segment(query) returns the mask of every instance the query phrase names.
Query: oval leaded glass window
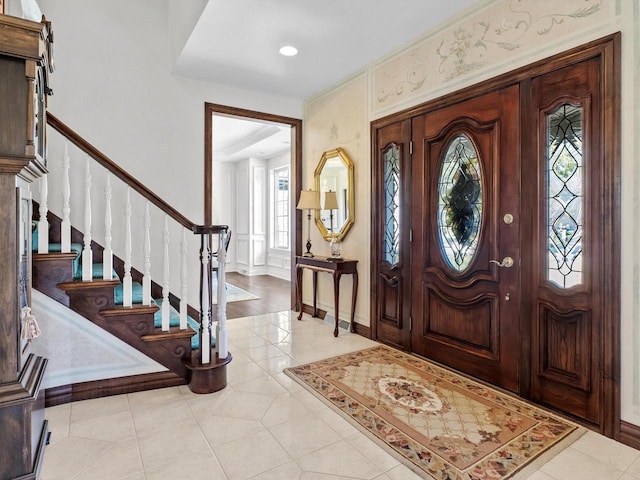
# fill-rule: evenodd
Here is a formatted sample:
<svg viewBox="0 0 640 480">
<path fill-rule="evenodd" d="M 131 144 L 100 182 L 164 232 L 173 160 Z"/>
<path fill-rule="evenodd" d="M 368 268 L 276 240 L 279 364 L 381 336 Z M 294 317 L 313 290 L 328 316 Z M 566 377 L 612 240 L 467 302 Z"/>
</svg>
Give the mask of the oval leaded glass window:
<svg viewBox="0 0 640 480">
<path fill-rule="evenodd" d="M 583 235 L 583 132 L 583 109 L 579 105 L 563 104 L 547 116 L 547 246 L 548 264 L 547 275 L 549 280 L 562 288 L 568 288 L 582 283 Z"/>
<path fill-rule="evenodd" d="M 482 219 L 482 175 L 476 150 L 468 135 L 460 134 L 453 139 L 443 155 L 438 187 L 439 194 L 438 211 L 438 226 L 440 242 L 443 255 L 453 269 L 459 272 L 463 271 L 469 266 L 475 255 L 478 246 L 480 227 Z"/>
</svg>

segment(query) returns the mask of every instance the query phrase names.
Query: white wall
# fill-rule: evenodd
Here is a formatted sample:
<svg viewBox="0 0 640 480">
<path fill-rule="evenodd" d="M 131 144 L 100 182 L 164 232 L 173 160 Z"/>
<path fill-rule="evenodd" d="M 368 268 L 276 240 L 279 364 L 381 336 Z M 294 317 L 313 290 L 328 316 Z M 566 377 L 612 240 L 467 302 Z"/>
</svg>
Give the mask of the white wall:
<svg viewBox="0 0 640 480">
<path fill-rule="evenodd" d="M 210 102 L 293 117 L 301 118 L 300 102 L 173 76 L 172 63 L 187 37 L 186 33 L 203 7 L 203 0 L 115 0 L 108 2 L 77 0 L 38 0 L 42 12 L 53 22 L 55 69 L 51 82 L 54 93 L 49 102 L 49 111 L 64 122 L 189 219 L 197 223 L 203 221 L 204 102 Z M 94 198 L 94 239 L 104 245 L 101 171 L 93 168 Z M 155 279 L 162 269 L 162 215 L 152 211 L 152 229 L 161 228 L 152 234 L 152 273 Z M 198 242 L 189 234 L 190 277 L 189 304 L 197 305 Z M 72 198 L 73 204 L 82 203 L 84 155 L 72 149 L 72 165 L 76 173 L 74 182 L 76 193 Z M 56 169 L 62 158 L 63 147 L 56 135 L 50 134 L 49 158 L 52 171 Z M 51 177 L 49 206 L 57 215 L 61 215 L 61 185 Z M 179 293 L 179 262 L 172 263 L 171 290 Z M 115 254 L 123 257 L 122 231 L 114 231 Z M 72 208 L 72 224 L 82 226 L 83 212 L 78 208 Z M 134 197 L 134 218 L 141 218 L 145 203 Z M 134 238 L 134 267 L 142 269 L 142 253 L 136 250 Z M 119 202 L 124 195 L 124 188 L 114 184 L 114 202 Z M 181 236 L 181 229 L 171 224 L 171 243 L 176 242 Z M 113 205 L 114 215 L 122 213 L 122 205 Z M 141 226 L 134 225 L 134 234 L 142 234 Z M 39 198 L 35 187 L 34 198 Z"/>
</svg>

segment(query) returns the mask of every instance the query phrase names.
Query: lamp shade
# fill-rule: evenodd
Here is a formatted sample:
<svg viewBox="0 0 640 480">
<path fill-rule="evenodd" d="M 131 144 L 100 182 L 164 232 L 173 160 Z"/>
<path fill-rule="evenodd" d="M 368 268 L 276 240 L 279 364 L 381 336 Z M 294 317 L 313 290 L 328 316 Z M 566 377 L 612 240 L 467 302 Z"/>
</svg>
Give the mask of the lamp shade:
<svg viewBox="0 0 640 480">
<path fill-rule="evenodd" d="M 321 209 L 320 200 L 320 192 L 311 190 L 302 190 L 299 199 L 296 209 Z"/>
<path fill-rule="evenodd" d="M 324 204 L 324 210 L 339 209 L 338 205 L 336 192 L 332 191 L 328 191 L 325 193 Z"/>
</svg>

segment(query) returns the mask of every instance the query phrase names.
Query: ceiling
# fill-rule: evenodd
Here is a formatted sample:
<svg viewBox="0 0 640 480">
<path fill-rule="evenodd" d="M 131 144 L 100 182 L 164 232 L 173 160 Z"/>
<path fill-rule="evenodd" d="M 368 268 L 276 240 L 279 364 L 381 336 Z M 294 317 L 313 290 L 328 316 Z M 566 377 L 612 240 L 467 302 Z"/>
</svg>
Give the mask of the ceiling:
<svg viewBox="0 0 640 480">
<path fill-rule="evenodd" d="M 477 1 L 473 0 L 208 0 L 174 67 L 175 74 L 279 97 L 303 101 L 325 90 L 377 60 L 396 51 Z M 239 159 L 242 145 L 229 139 L 217 139 L 213 143 L 233 145 L 234 152 L 227 155 L 227 160 Z M 262 144 L 260 151 L 266 152 L 266 129 L 259 123 L 251 132 Z M 283 45 L 294 45 L 298 50 L 298 55 L 291 57 L 282 56 L 277 52 Z M 274 148 L 281 146 L 281 138 L 276 138 Z M 219 149 L 217 157 L 222 157 L 224 152 Z"/>
</svg>

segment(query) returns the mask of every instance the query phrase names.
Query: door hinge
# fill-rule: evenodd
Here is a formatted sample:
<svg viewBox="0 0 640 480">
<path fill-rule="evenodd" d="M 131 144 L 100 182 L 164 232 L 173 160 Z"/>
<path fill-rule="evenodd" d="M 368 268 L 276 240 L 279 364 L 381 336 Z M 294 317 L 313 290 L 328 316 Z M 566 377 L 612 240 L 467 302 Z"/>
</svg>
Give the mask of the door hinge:
<svg viewBox="0 0 640 480">
<path fill-rule="evenodd" d="M 413 141 L 410 141 L 409 144 L 409 152 L 411 156 L 413 153 Z"/>
<path fill-rule="evenodd" d="M 409 331 L 412 331 L 412 316 L 409 316 Z"/>
<path fill-rule="evenodd" d="M 413 232 L 411 228 L 409 231 L 409 242 L 412 243 L 413 239 Z"/>
</svg>

